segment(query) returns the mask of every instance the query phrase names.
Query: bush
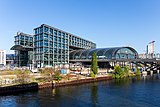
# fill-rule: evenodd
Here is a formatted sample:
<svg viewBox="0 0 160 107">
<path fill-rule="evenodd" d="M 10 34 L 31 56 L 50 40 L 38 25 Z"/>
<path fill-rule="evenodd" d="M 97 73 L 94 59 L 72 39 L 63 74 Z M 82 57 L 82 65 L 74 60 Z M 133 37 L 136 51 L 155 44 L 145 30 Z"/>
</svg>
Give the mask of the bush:
<svg viewBox="0 0 160 107">
<path fill-rule="evenodd" d="M 54 80 L 58 81 L 59 82 L 62 78 L 62 76 L 61 76 L 59 71 L 55 71 L 54 76 Z"/>
<path fill-rule="evenodd" d="M 117 64 L 114 68 L 114 75 L 113 73 L 112 78 L 116 78 L 117 79 L 127 77 L 129 76 L 129 67 L 127 66 L 123 67 L 125 68 L 123 69 L 118 65 Z"/>
</svg>

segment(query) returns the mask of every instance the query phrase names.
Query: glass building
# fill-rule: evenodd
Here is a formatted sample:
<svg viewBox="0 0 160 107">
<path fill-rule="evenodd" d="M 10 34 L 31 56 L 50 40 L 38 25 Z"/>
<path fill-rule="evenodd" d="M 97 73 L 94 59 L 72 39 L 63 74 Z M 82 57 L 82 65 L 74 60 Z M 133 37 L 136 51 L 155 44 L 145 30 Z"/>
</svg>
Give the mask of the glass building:
<svg viewBox="0 0 160 107">
<path fill-rule="evenodd" d="M 14 61 L 16 65 L 16 66 L 20 67 L 25 66 L 29 66 L 27 65 L 32 64 L 33 60 L 33 36 L 31 35 L 20 32 L 17 32 L 17 35 L 15 37 L 15 42 L 14 40 L 15 45 L 11 48 L 11 50 L 15 50 L 15 61 Z"/>
<path fill-rule="evenodd" d="M 92 54 L 95 53 L 97 54 L 97 58 L 100 59 L 134 59 L 138 58 L 138 54 L 136 50 L 130 47 L 116 47 L 112 48 L 98 48 L 94 49 L 80 50 L 76 50 L 71 52 L 70 55 L 70 60 L 78 60 L 76 59 L 80 60 L 83 59 L 81 60 L 86 59 L 90 59 L 92 58 Z"/>
<path fill-rule="evenodd" d="M 37 65 L 40 67 L 48 66 L 52 66 L 58 64 L 65 64 L 69 63 L 69 52 L 73 50 L 82 49 L 89 49 L 96 48 L 96 44 L 90 41 L 86 40 L 74 35 L 64 31 L 50 26 L 45 24 L 42 24 L 41 26 L 34 29 L 34 57 L 36 65 Z"/>
<path fill-rule="evenodd" d="M 15 44 L 11 49 L 11 50 L 15 50 L 15 62 L 18 67 L 24 66 L 28 66 L 28 65 L 33 63 L 38 67 L 52 66 L 62 64 L 68 64 L 69 62 L 69 55 L 70 51 L 76 50 L 79 49 L 89 49 L 96 48 L 96 44 L 92 42 L 81 38 L 72 34 L 56 28 L 50 26 L 45 24 L 42 24 L 41 26 L 34 29 L 34 36 L 30 35 L 20 32 L 19 31 L 15 37 Z"/>
</svg>

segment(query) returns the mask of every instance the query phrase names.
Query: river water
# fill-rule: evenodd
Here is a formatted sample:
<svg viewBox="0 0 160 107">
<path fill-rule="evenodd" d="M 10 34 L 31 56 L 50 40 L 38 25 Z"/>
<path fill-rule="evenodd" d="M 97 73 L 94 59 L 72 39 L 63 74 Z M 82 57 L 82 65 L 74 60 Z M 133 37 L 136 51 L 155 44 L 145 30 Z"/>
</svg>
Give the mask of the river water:
<svg viewBox="0 0 160 107">
<path fill-rule="evenodd" d="M 130 78 L 119 80 L 112 80 L 86 84 L 74 86 L 62 87 L 54 89 L 43 89 L 38 91 L 28 92 L 17 94 L 10 95 L 6 96 L 0 96 L 0 107 L 160 107 L 160 76 L 158 75 L 153 75 L 152 77 L 150 76 L 138 78 Z"/>
</svg>

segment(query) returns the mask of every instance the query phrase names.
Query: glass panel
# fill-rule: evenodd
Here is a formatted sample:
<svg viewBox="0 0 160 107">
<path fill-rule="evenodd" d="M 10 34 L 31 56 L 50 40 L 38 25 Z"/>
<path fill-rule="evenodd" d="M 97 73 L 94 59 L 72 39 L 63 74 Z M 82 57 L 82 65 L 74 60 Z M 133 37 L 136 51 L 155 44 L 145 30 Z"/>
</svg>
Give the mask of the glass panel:
<svg viewBox="0 0 160 107">
<path fill-rule="evenodd" d="M 44 41 L 44 46 L 48 46 L 48 41 Z"/>
<path fill-rule="evenodd" d="M 53 29 L 50 28 L 50 34 L 53 34 Z"/>
<path fill-rule="evenodd" d="M 44 38 L 43 36 L 44 40 L 48 40 L 48 34 L 44 34 Z"/>
<path fill-rule="evenodd" d="M 48 32 L 48 27 L 45 26 L 44 28 L 44 32 Z"/>
</svg>

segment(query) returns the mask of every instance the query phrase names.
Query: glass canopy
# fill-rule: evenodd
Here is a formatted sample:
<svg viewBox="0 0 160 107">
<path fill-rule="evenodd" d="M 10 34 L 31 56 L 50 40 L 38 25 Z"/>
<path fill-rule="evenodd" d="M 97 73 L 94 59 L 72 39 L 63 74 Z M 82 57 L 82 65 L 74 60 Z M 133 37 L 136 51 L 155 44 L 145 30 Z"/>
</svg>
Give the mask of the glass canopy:
<svg viewBox="0 0 160 107">
<path fill-rule="evenodd" d="M 112 48 L 99 48 L 95 49 L 79 50 L 71 51 L 70 54 L 70 60 L 79 59 L 90 59 L 92 58 L 92 54 L 95 53 L 97 54 L 97 58 L 100 59 L 136 59 L 138 56 L 138 54 L 136 50 L 131 47 L 116 47 Z"/>
</svg>

